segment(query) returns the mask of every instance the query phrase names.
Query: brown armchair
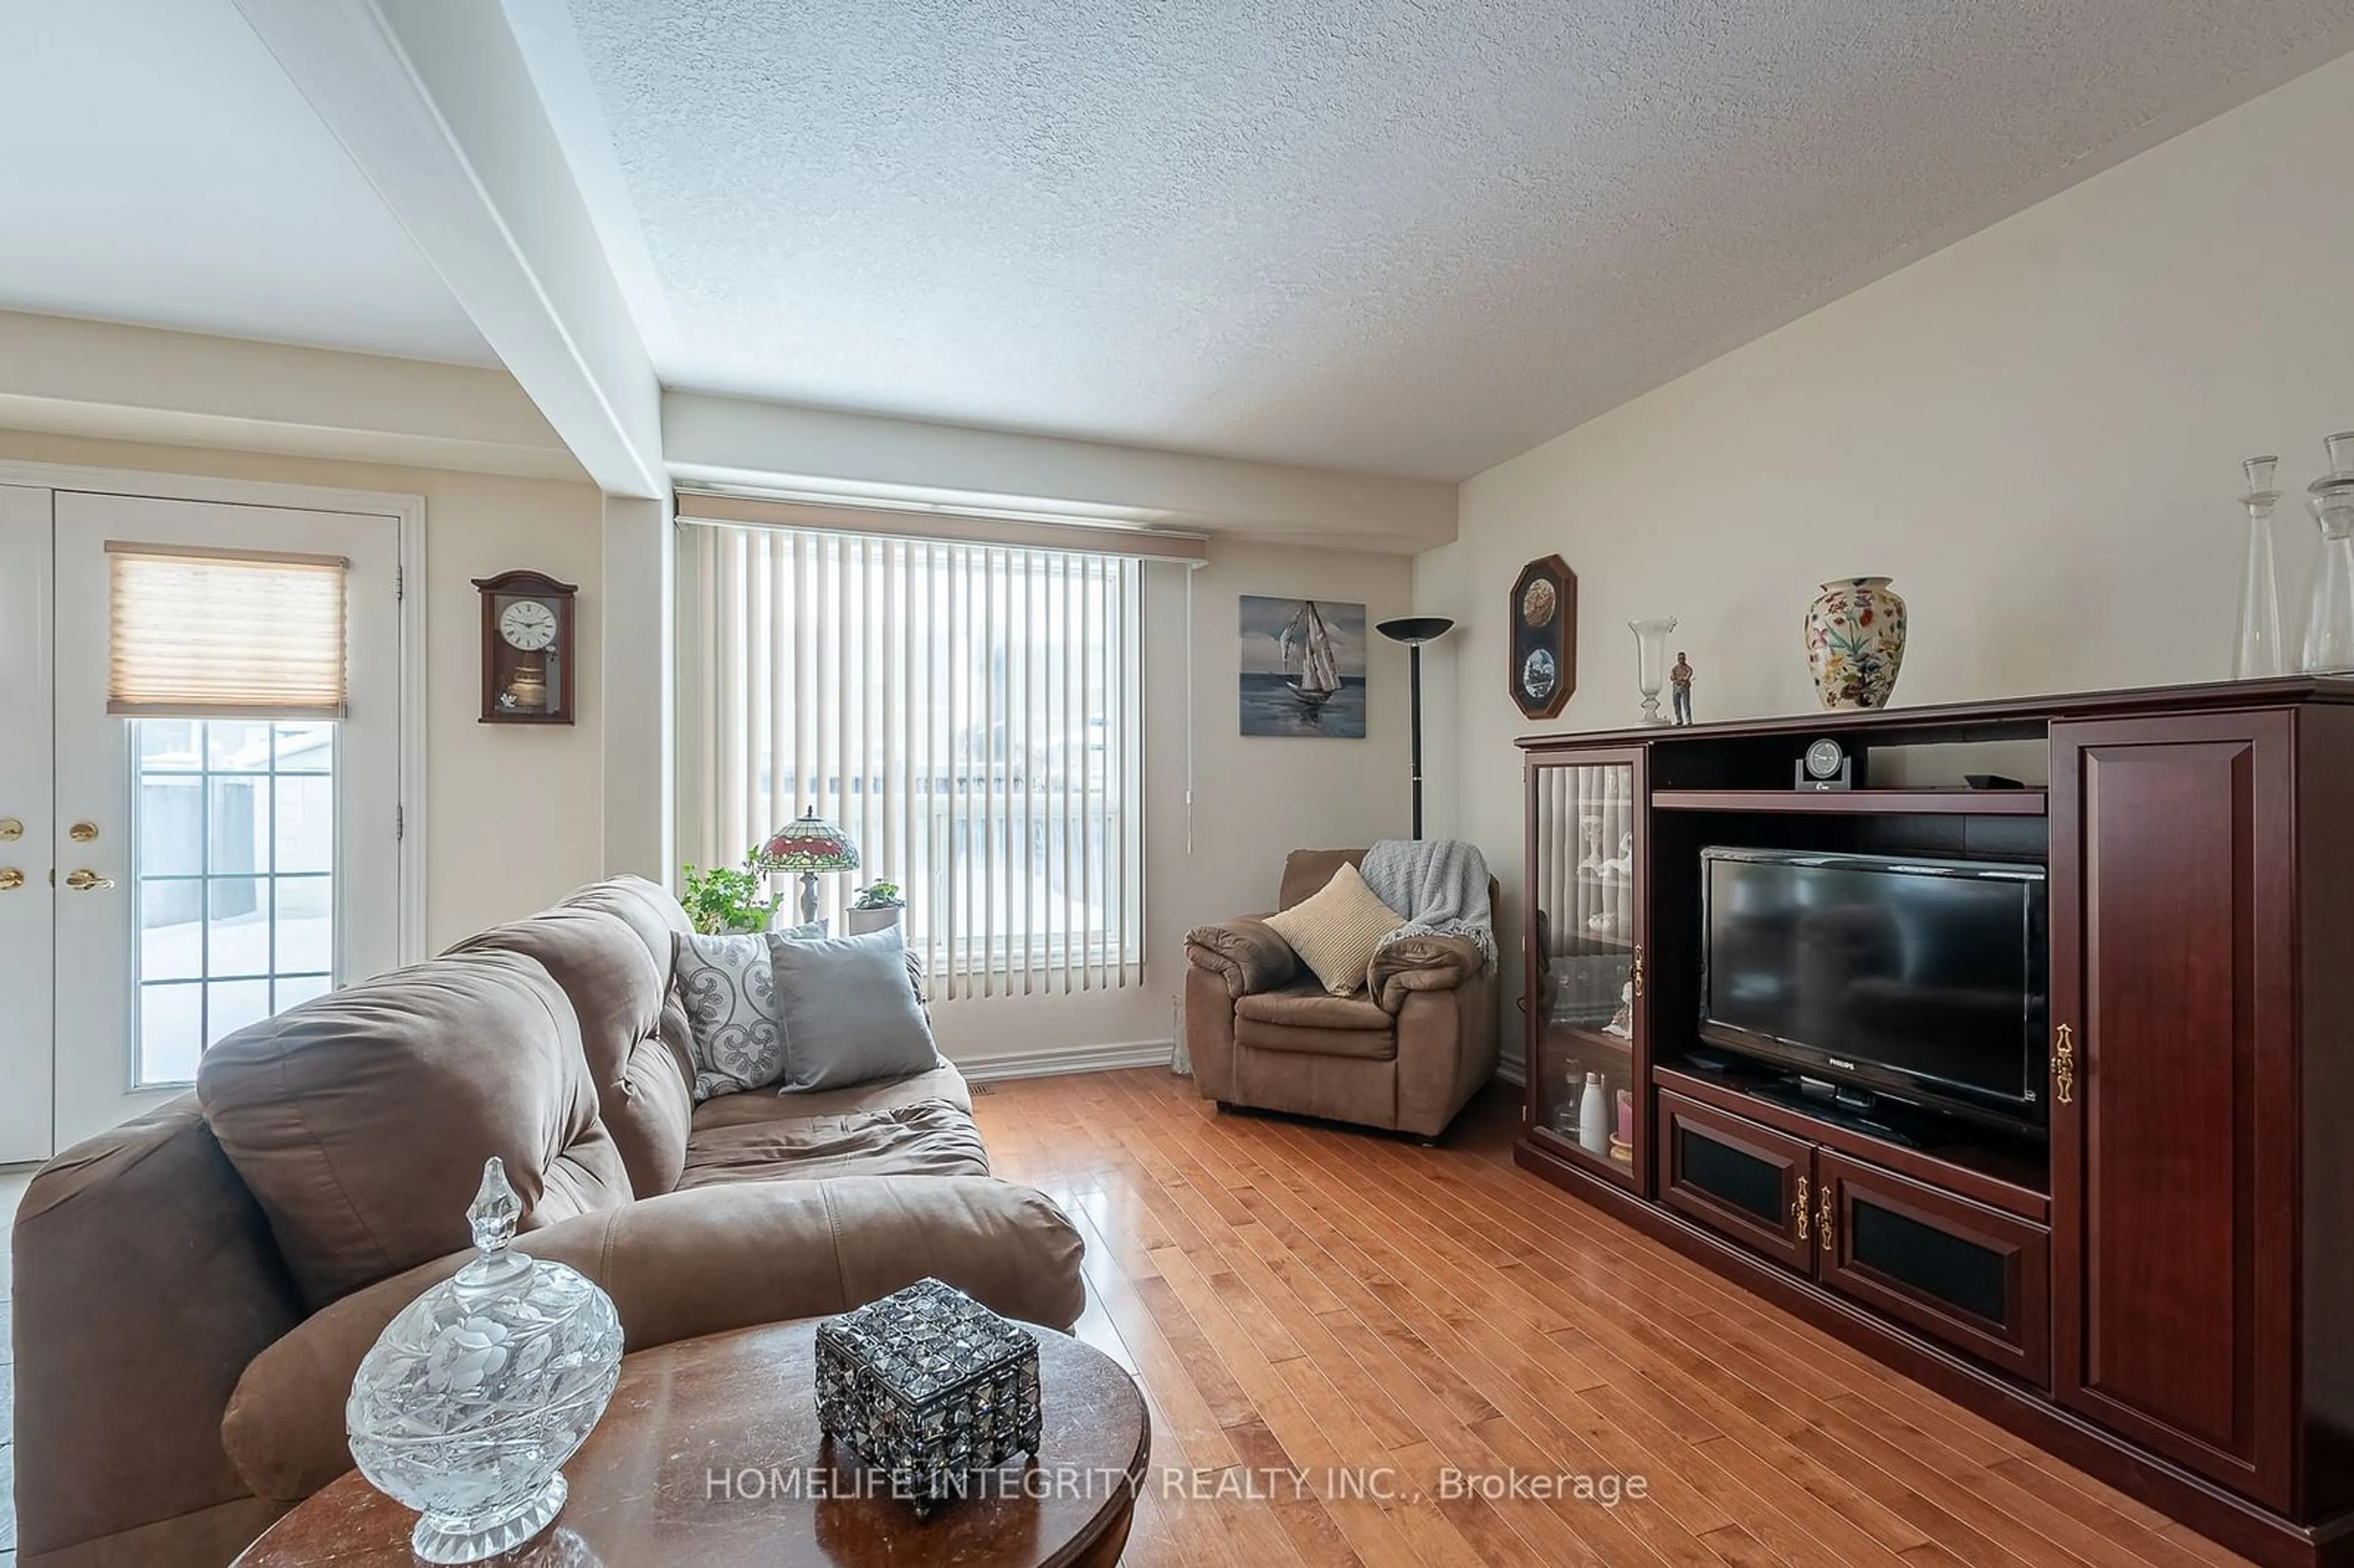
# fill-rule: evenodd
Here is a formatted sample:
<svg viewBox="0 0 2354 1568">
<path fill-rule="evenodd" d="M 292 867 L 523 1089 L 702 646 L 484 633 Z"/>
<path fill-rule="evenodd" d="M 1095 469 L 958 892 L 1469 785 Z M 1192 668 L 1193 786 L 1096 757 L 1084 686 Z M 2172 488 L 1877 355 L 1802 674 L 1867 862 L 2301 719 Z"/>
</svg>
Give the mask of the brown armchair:
<svg viewBox="0 0 2354 1568">
<path fill-rule="evenodd" d="M 1408 937 L 1377 956 L 1364 986 L 1348 997 L 1331 996 L 1263 919 L 1245 917 L 1190 930 L 1183 1025 L 1199 1092 L 1219 1103 L 1310 1115 L 1436 1138 L 1493 1072 L 1498 1059 L 1497 973 L 1468 939 Z M 1288 909 L 1320 890 L 1343 863 L 1361 863 L 1364 851 L 1293 851 L 1286 860 L 1278 906 Z M 1490 908 L 1499 895 L 1490 879 Z"/>
</svg>

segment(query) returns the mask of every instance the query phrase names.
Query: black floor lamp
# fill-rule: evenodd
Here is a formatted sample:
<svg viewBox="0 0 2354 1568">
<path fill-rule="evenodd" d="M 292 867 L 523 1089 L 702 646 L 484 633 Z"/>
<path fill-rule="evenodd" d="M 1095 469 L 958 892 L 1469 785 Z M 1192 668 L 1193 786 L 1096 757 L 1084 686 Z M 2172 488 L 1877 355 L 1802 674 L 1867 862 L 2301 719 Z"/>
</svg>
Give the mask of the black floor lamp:
<svg viewBox="0 0 2354 1568">
<path fill-rule="evenodd" d="M 1408 646 L 1410 657 L 1410 699 L 1412 749 L 1412 837 L 1419 841 L 1423 835 L 1422 646 L 1447 634 L 1456 623 L 1443 617 L 1426 616 L 1396 619 L 1378 623 L 1376 629 L 1383 636 Z"/>
</svg>

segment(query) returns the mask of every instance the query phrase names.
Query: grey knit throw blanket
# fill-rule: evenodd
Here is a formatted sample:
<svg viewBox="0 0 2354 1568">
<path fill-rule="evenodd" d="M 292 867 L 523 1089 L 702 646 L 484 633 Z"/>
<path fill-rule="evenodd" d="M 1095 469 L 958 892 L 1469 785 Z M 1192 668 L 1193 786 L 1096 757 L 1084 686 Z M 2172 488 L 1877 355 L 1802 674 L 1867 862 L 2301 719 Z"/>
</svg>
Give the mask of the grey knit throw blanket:
<svg viewBox="0 0 2354 1568">
<path fill-rule="evenodd" d="M 1361 872 L 1376 897 L 1406 918 L 1406 924 L 1382 938 L 1379 949 L 1413 936 L 1447 936 L 1472 940 L 1488 966 L 1497 964 L 1497 954 L 1489 895 L 1489 872 L 1481 852 L 1470 842 L 1453 840 L 1418 841 L 1383 840 L 1373 844 L 1364 856 Z"/>
</svg>

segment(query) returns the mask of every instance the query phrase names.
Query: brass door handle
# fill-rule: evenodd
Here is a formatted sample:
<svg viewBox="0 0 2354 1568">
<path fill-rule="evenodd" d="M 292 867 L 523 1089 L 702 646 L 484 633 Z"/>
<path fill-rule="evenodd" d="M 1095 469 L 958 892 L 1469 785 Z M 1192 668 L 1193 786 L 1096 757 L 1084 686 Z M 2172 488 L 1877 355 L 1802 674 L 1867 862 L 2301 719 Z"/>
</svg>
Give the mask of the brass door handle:
<svg viewBox="0 0 2354 1568">
<path fill-rule="evenodd" d="M 12 891 L 24 885 L 25 876 L 21 869 L 14 867 L 0 868 L 0 892 Z"/>
<path fill-rule="evenodd" d="M 1808 1178 L 1801 1175 L 1797 1181 L 1797 1194 L 1792 1212 L 1796 1238 L 1801 1245 L 1810 1240 L 1810 1218 L 1809 1208 L 1810 1193 Z"/>
<path fill-rule="evenodd" d="M 2062 1022 L 2057 1028 L 2052 1067 L 2056 1100 L 2062 1105 L 2073 1103 L 2076 1072 L 2072 1026 Z"/>
<path fill-rule="evenodd" d="M 1835 1252 L 1834 1233 L 1834 1210 L 1830 1187 L 1827 1183 L 1820 1191 L 1817 1226 L 1821 1252 L 1829 1254 Z"/>
<path fill-rule="evenodd" d="M 1634 948 L 1629 977 L 1634 999 L 1639 999 L 1644 995 L 1645 979 L 1642 948 L 1638 945 Z"/>
<path fill-rule="evenodd" d="M 68 874 L 63 884 L 68 889 L 79 892 L 110 889 L 116 885 L 112 878 L 101 876 L 86 869 L 78 869 Z"/>
</svg>

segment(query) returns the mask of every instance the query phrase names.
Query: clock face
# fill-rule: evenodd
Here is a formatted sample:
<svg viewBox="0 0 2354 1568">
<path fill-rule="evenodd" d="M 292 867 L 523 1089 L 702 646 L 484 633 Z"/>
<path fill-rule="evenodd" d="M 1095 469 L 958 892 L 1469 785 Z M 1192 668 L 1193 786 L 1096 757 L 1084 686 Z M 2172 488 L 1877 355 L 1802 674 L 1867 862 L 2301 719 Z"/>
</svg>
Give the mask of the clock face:
<svg viewBox="0 0 2354 1568">
<path fill-rule="evenodd" d="M 1829 779 L 1837 776 L 1845 756 L 1837 742 L 1827 737 L 1816 741 L 1809 746 L 1805 755 L 1805 764 L 1809 776 L 1818 779 Z"/>
<path fill-rule="evenodd" d="M 522 652 L 538 652 L 548 648 L 556 640 L 558 625 L 556 614 L 546 604 L 533 599 L 519 599 L 510 604 L 499 616 L 497 625 L 501 635 L 509 645 Z"/>
</svg>

